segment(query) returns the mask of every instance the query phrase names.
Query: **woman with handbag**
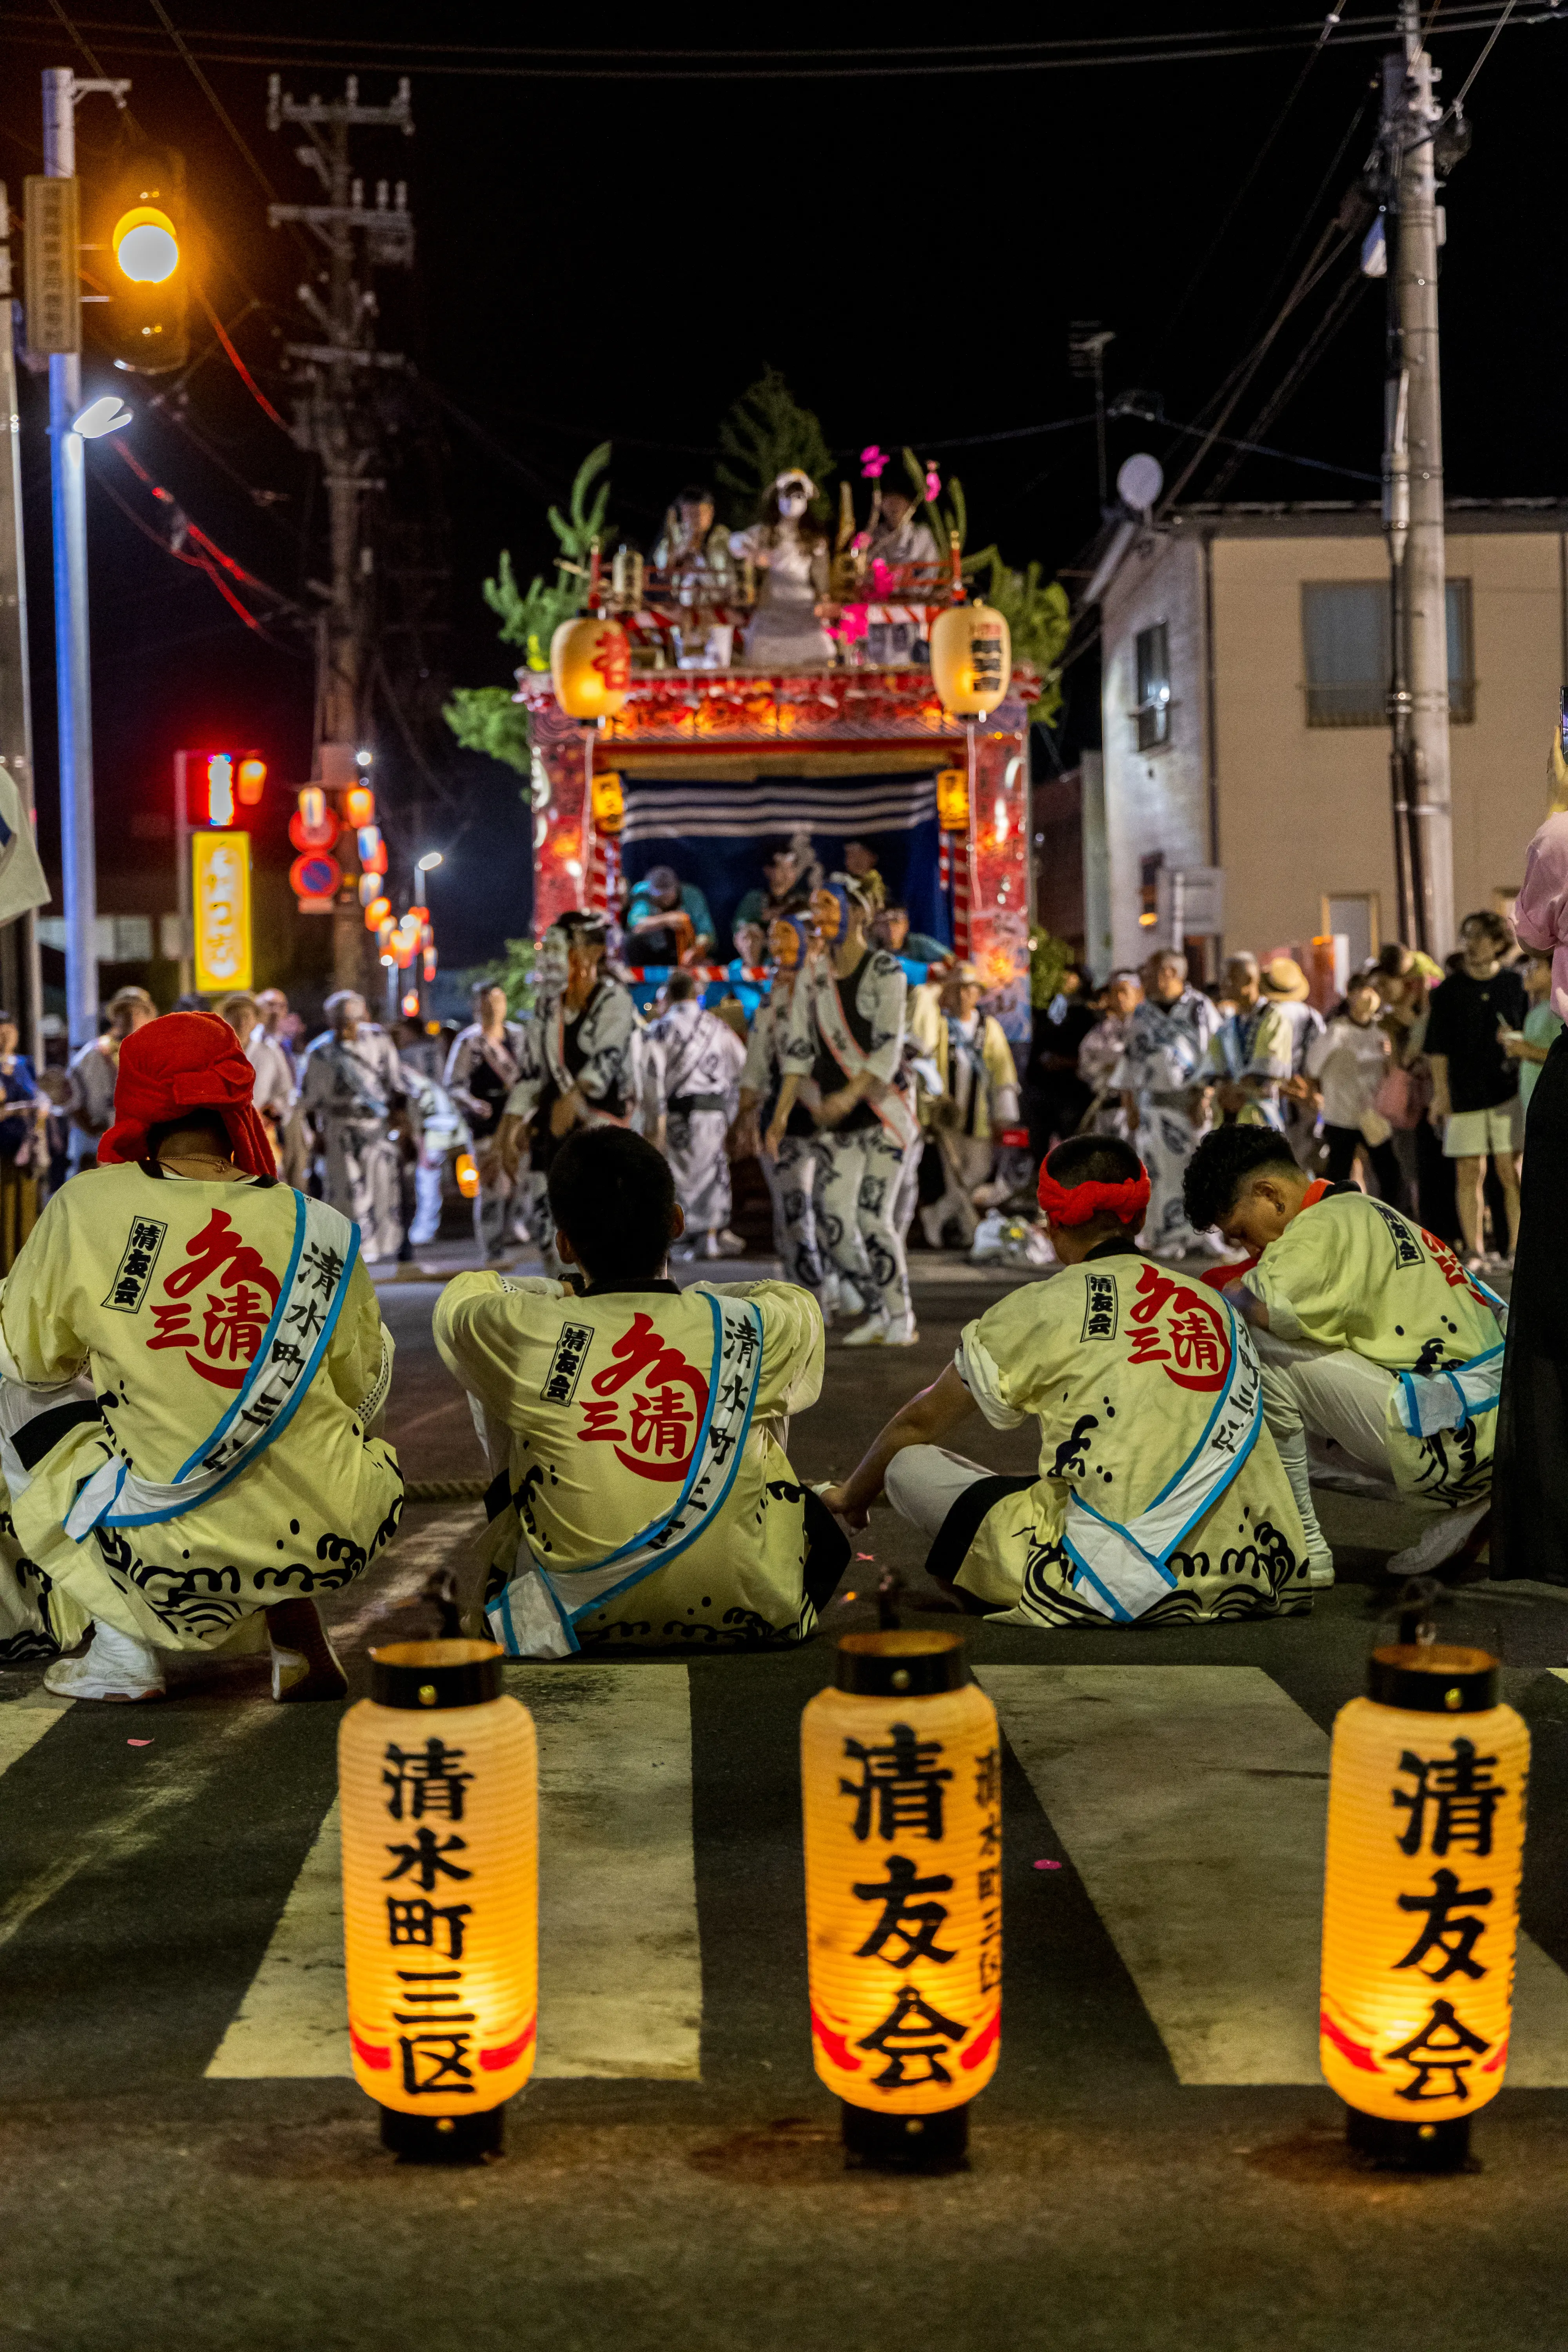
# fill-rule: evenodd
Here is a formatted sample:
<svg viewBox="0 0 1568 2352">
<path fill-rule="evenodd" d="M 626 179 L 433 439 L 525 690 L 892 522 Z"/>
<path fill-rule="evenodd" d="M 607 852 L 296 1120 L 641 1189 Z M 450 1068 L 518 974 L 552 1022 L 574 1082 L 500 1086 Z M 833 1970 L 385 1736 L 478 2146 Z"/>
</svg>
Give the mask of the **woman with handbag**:
<svg viewBox="0 0 1568 2352">
<path fill-rule="evenodd" d="M 0 1104 L 5 1108 L 0 1118 L 0 1273 L 7 1273 L 39 1216 L 38 1164 L 42 1152 L 41 1131 L 48 1108 L 40 1097 L 29 1059 L 18 1052 L 19 1026 L 11 1012 L 0 1010 Z"/>
<path fill-rule="evenodd" d="M 1364 971 L 1352 977 L 1345 1000 L 1331 1019 L 1324 1034 L 1308 1048 L 1307 1074 L 1321 1085 L 1329 1182 L 1341 1183 L 1350 1178 L 1358 1154 L 1370 1163 L 1381 1197 L 1399 1207 L 1405 1192 L 1398 1160 L 1392 1145 L 1392 1123 L 1376 1106 L 1389 1074 L 1393 1050 L 1389 1037 L 1378 1024 L 1379 1000 L 1375 974 Z"/>
</svg>

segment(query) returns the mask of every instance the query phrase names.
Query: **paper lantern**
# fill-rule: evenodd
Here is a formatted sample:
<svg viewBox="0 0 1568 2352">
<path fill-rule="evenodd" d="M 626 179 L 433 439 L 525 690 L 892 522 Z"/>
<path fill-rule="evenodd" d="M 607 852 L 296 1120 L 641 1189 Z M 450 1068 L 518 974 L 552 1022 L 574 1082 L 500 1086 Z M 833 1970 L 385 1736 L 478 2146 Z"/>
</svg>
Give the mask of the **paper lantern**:
<svg viewBox="0 0 1568 2352">
<path fill-rule="evenodd" d="M 384 841 L 378 827 L 373 824 L 360 827 L 357 834 L 357 851 L 363 873 L 384 877 L 388 865 L 388 856 Z"/>
<path fill-rule="evenodd" d="M 1008 693 L 1012 669 L 1010 631 L 1003 614 L 977 599 L 973 603 L 950 606 L 939 614 L 930 631 L 931 677 L 947 713 L 963 719 L 988 716 Z"/>
<path fill-rule="evenodd" d="M 437 951 L 434 944 L 426 943 L 422 951 L 422 976 L 425 985 L 429 986 L 436 981 L 438 966 Z"/>
<path fill-rule="evenodd" d="M 289 820 L 288 830 L 290 842 L 300 851 L 331 851 L 337 842 L 341 829 L 338 818 L 327 803 L 325 794 L 320 787 L 309 786 L 300 790 L 298 809 Z"/>
<path fill-rule="evenodd" d="M 344 795 L 344 813 L 349 824 L 356 829 L 372 825 L 375 817 L 375 801 L 374 792 L 363 783 L 349 787 Z"/>
<path fill-rule="evenodd" d="M 358 895 L 362 907 L 370 908 L 383 893 L 383 883 L 380 876 L 373 872 L 361 874 L 358 884 Z"/>
<path fill-rule="evenodd" d="M 465 1151 L 457 1154 L 454 1164 L 455 1178 L 461 1196 L 468 1201 L 477 1197 L 480 1188 L 479 1179 L 476 1165 L 470 1154 Z"/>
<path fill-rule="evenodd" d="M 845 1636 L 838 1643 L 835 1684 L 809 1703 L 802 1719 L 802 1750 L 811 2022 L 816 2074 L 841 2098 L 845 2145 L 853 2159 L 901 2168 L 946 2169 L 963 2160 L 968 2104 L 991 2078 L 998 2058 L 1001 1995 L 1001 1790 L 998 1722 L 991 1701 L 969 1680 L 958 1633 L 889 1632 Z"/>
<path fill-rule="evenodd" d="M 594 774 L 592 782 L 592 806 L 594 824 L 597 832 L 607 836 L 616 835 L 621 832 L 625 818 L 625 801 L 622 779 L 619 773 L 608 771 Z"/>
<path fill-rule="evenodd" d="M 364 921 L 367 930 L 380 933 L 383 926 L 389 923 L 391 916 L 391 901 L 382 894 L 373 898 L 364 908 Z"/>
<path fill-rule="evenodd" d="M 966 770 L 960 768 L 947 768 L 939 772 L 936 778 L 938 819 L 941 830 L 945 833 L 967 833 L 969 822 L 969 793 Z"/>
<path fill-rule="evenodd" d="M 533 1722 L 524 1706 L 502 1692 L 500 1649 L 489 1642 L 440 1639 L 373 1649 L 372 1697 L 349 1709 L 339 1736 L 344 1927 L 352 2063 L 357 2082 L 381 2107 L 383 2142 L 405 2158 L 470 2161 L 501 2146 L 504 2106 L 533 2069 L 537 2003 L 537 1765 Z"/>
<path fill-rule="evenodd" d="M 259 756 L 252 754 L 242 758 L 238 764 L 236 777 L 238 799 L 244 805 L 257 806 L 262 799 L 268 774 L 267 763 Z"/>
<path fill-rule="evenodd" d="M 550 658 L 552 682 L 559 707 L 567 717 L 592 721 L 619 713 L 628 698 L 631 679 L 629 642 L 621 625 L 604 615 L 587 614 L 561 624 L 552 635 Z"/>
<path fill-rule="evenodd" d="M 1325 2078 L 1348 2105 L 1350 2143 L 1387 2165 L 1423 2169 L 1454 2169 L 1466 2160 L 1469 2117 L 1501 2089 L 1508 2051 L 1530 1743 L 1521 1717 L 1497 1701 L 1498 1663 L 1479 1650 L 1404 1643 L 1373 1653 L 1369 1696 L 1351 1700 L 1336 1717 L 1331 1751 L 1322 1952 L 1321 2057 Z"/>
</svg>

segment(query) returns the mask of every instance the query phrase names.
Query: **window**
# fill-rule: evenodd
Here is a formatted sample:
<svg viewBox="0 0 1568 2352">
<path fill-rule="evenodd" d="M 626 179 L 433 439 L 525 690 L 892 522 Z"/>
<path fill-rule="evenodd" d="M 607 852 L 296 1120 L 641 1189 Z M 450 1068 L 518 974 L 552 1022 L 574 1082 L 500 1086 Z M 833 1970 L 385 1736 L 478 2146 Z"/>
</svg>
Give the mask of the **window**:
<svg viewBox="0 0 1568 2352">
<path fill-rule="evenodd" d="M 1308 724 L 1315 727 L 1385 726 L 1390 670 L 1390 593 L 1385 582 L 1304 583 L 1302 592 L 1303 638 Z M 1470 581 L 1459 578 L 1447 583 L 1447 621 L 1450 719 L 1457 724 L 1474 719 L 1475 690 Z"/>
<path fill-rule="evenodd" d="M 1171 688 L 1167 624 L 1160 623 L 1137 633 L 1135 637 L 1136 705 L 1133 713 L 1139 751 L 1146 751 L 1167 743 L 1170 736 Z"/>
</svg>

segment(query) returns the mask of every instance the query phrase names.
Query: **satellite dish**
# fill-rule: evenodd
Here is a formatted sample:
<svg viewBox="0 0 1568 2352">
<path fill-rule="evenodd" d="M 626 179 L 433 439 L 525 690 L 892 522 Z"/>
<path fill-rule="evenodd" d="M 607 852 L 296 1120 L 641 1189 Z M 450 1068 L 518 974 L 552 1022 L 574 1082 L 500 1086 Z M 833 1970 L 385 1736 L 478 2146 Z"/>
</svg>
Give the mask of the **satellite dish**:
<svg viewBox="0 0 1568 2352">
<path fill-rule="evenodd" d="M 1144 514 L 1151 510 L 1163 486 L 1163 472 L 1159 461 L 1149 453 L 1137 453 L 1126 459 L 1120 469 L 1116 480 L 1117 492 L 1125 505 L 1134 513 Z"/>
</svg>

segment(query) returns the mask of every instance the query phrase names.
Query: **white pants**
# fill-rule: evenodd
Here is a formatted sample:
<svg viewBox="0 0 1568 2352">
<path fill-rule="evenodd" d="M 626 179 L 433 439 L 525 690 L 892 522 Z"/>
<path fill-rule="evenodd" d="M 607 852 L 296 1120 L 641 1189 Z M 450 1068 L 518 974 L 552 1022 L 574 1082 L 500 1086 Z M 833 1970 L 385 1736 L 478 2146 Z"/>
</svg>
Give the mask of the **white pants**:
<svg viewBox="0 0 1568 2352">
<path fill-rule="evenodd" d="M 416 1214 L 407 1235 L 412 1245 L 424 1246 L 437 1238 L 439 1232 L 443 1208 L 442 1175 L 445 1155 L 438 1155 L 427 1160 L 422 1150 L 415 1169 Z"/>
<path fill-rule="evenodd" d="M 761 1162 L 773 1205 L 774 1245 L 786 1278 L 821 1297 L 825 1284 L 816 1223 L 816 1190 L 820 1166 L 814 1137 L 785 1135 L 779 1142 L 776 1160 L 764 1153 Z"/>
<path fill-rule="evenodd" d="M 938 1128 L 936 1136 L 944 1178 L 944 1191 L 940 1199 L 921 1209 L 921 1221 L 926 1238 L 933 1248 L 941 1247 L 942 1231 L 951 1218 L 960 1224 L 964 1248 L 972 1243 L 980 1219 L 971 1196 L 976 1188 L 987 1181 L 995 1158 L 994 1141 Z"/>
<path fill-rule="evenodd" d="M 1352 1350 L 1329 1350 L 1306 1342 L 1289 1342 L 1266 1330 L 1253 1331 L 1260 1361 L 1264 1418 L 1292 1487 L 1310 1554 L 1321 1557 L 1331 1549 L 1319 1527 L 1310 1489 L 1314 1464 L 1331 1475 L 1342 1465 L 1363 1475 L 1353 1482 L 1363 1490 L 1405 1500 L 1394 1480 L 1388 1453 L 1388 1405 L 1397 1385 L 1395 1376 Z"/>
<path fill-rule="evenodd" d="M 665 1150 L 678 1202 L 684 1212 L 688 1234 L 717 1232 L 727 1228 L 731 1208 L 731 1178 L 726 1147 L 730 1122 L 725 1110 L 700 1109 L 670 1112 L 667 1118 Z"/>
<path fill-rule="evenodd" d="M 403 1242 L 399 1148 L 388 1139 L 382 1124 L 329 1118 L 324 1121 L 324 1198 L 360 1227 L 362 1254 L 367 1262 L 395 1258 Z"/>
<path fill-rule="evenodd" d="M 815 1144 L 820 1165 L 816 1189 L 817 1240 L 841 1275 L 847 1276 L 864 1297 L 889 1318 L 910 1313 L 910 1297 L 903 1235 L 897 1220 L 906 1170 L 907 1151 L 879 1126 L 863 1129 L 819 1134 Z"/>
<path fill-rule="evenodd" d="M 883 1485 L 887 1498 L 895 1513 L 931 1539 L 936 1538 L 953 1505 L 970 1486 L 994 1474 L 966 1457 L 933 1444 L 920 1444 L 902 1448 L 889 1462 Z"/>
</svg>

